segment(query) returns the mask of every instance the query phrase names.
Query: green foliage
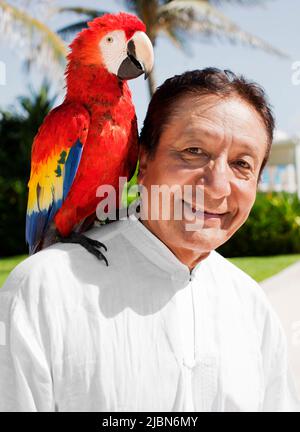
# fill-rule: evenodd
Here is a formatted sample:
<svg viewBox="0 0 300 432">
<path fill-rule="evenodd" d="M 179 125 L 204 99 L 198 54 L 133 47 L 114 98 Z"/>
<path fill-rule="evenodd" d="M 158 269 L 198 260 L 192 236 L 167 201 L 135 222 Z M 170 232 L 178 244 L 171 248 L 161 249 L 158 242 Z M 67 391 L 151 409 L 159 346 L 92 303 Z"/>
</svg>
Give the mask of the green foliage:
<svg viewBox="0 0 300 432">
<path fill-rule="evenodd" d="M 235 265 L 245 272 L 258 282 L 260 282 L 276 274 L 281 271 L 285 268 L 295 263 L 300 260 L 300 254 L 293 254 L 289 255 L 281 255 L 261 257 L 246 257 L 230 258 L 229 260 Z"/>
<path fill-rule="evenodd" d="M 227 257 L 246 256 L 255 256 L 285 254 L 300 253 L 300 202 L 296 195 L 284 192 L 280 193 L 258 193 L 257 198 L 249 217 L 246 222 L 231 239 L 218 249 L 221 254 Z"/>
<path fill-rule="evenodd" d="M 28 96 L 18 98 L 18 109 L 11 112 L 0 110 L 0 220 L 0 256 L 8 256 L 27 252 L 27 247 L 25 241 L 25 219 L 27 203 L 27 185 L 30 173 L 30 156 L 32 143 L 40 125 L 53 105 L 55 98 L 49 100 L 49 85 L 45 82 L 38 93 L 33 92 Z"/>
<path fill-rule="evenodd" d="M 9 274 L 15 267 L 17 265 L 24 260 L 27 256 L 28 255 L 20 255 L 22 256 L 18 256 L 9 258 L 0 259 L 0 288 L 4 283 Z"/>
<path fill-rule="evenodd" d="M 139 166 L 139 160 L 138 162 L 135 171 L 132 177 L 129 181 L 124 184 L 124 188 L 123 188 L 121 200 L 122 202 L 122 206 L 125 208 L 129 207 L 134 201 L 138 199 L 139 195 L 137 187 L 137 178 Z"/>
</svg>

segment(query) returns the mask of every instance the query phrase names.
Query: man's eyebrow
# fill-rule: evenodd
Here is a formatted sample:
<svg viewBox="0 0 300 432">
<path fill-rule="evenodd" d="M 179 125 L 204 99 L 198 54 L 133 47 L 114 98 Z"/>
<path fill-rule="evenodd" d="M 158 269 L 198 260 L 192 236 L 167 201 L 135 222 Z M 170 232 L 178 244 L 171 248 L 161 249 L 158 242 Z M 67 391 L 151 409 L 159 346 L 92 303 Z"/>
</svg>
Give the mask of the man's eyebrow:
<svg viewBox="0 0 300 432">
<path fill-rule="evenodd" d="M 257 152 L 259 148 L 259 147 L 256 142 L 252 142 L 252 144 L 247 141 L 239 140 L 240 145 L 238 149 L 239 152 L 248 152 L 246 153 L 252 156 L 253 155 L 256 159 L 257 155 Z"/>
</svg>

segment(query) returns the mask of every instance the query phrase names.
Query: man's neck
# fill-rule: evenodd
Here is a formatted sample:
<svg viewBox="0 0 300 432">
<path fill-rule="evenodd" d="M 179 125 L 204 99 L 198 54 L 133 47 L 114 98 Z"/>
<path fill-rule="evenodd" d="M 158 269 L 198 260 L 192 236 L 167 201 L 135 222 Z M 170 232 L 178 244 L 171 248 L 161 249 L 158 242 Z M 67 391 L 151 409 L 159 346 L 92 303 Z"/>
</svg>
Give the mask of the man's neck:
<svg viewBox="0 0 300 432">
<path fill-rule="evenodd" d="M 174 245 L 170 245 L 161 239 L 151 228 L 147 222 L 147 220 L 139 219 L 139 223 L 140 222 L 154 235 L 170 249 L 172 253 L 176 256 L 177 259 L 189 268 L 190 272 L 191 272 L 198 263 L 204 259 L 207 258 L 211 251 L 200 253 L 191 249 L 188 249 L 180 247 L 181 248 L 174 247 Z"/>
</svg>

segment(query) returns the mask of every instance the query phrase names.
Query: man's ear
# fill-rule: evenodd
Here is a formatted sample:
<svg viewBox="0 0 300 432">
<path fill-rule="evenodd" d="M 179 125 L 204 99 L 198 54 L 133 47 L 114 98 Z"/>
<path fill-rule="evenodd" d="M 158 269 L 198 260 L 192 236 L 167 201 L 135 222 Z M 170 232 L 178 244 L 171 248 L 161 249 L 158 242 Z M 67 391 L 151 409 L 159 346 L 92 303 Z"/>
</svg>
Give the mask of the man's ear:
<svg viewBox="0 0 300 432">
<path fill-rule="evenodd" d="M 141 184 L 143 183 L 143 180 L 146 172 L 148 159 L 149 156 L 148 155 L 144 148 L 141 145 L 139 152 L 139 162 L 138 179 L 138 183 Z"/>
</svg>

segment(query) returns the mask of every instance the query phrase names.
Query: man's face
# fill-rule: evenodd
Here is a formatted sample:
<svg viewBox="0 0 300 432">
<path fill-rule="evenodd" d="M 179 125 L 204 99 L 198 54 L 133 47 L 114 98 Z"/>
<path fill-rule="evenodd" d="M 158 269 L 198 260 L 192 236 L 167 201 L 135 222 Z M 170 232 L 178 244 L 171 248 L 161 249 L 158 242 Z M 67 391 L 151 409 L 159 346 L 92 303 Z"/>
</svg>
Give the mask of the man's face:
<svg viewBox="0 0 300 432">
<path fill-rule="evenodd" d="M 229 239 L 246 220 L 255 200 L 259 171 L 266 152 L 268 140 L 266 129 L 260 116 L 251 106 L 237 97 L 231 97 L 223 100 L 212 95 L 199 97 L 189 96 L 178 101 L 172 115 L 161 136 L 154 158 L 149 158 L 141 148 L 139 183 L 148 189 L 148 208 L 154 205 L 150 191 L 152 185 L 179 185 L 182 192 L 181 198 L 173 194 L 170 202 L 171 218 L 164 221 L 160 207 L 158 220 L 152 220 L 149 213 L 143 223 L 181 259 L 188 262 L 200 255 L 205 256 Z M 174 206 L 182 206 L 183 219 L 177 221 L 173 216 Z M 186 228 L 191 223 L 191 215 L 203 228 L 192 230 Z M 202 192 L 203 200 L 197 202 L 198 212 L 194 215 L 196 199 L 196 187 Z M 184 185 L 190 185 L 192 189 L 192 196 L 185 197 Z"/>
</svg>

